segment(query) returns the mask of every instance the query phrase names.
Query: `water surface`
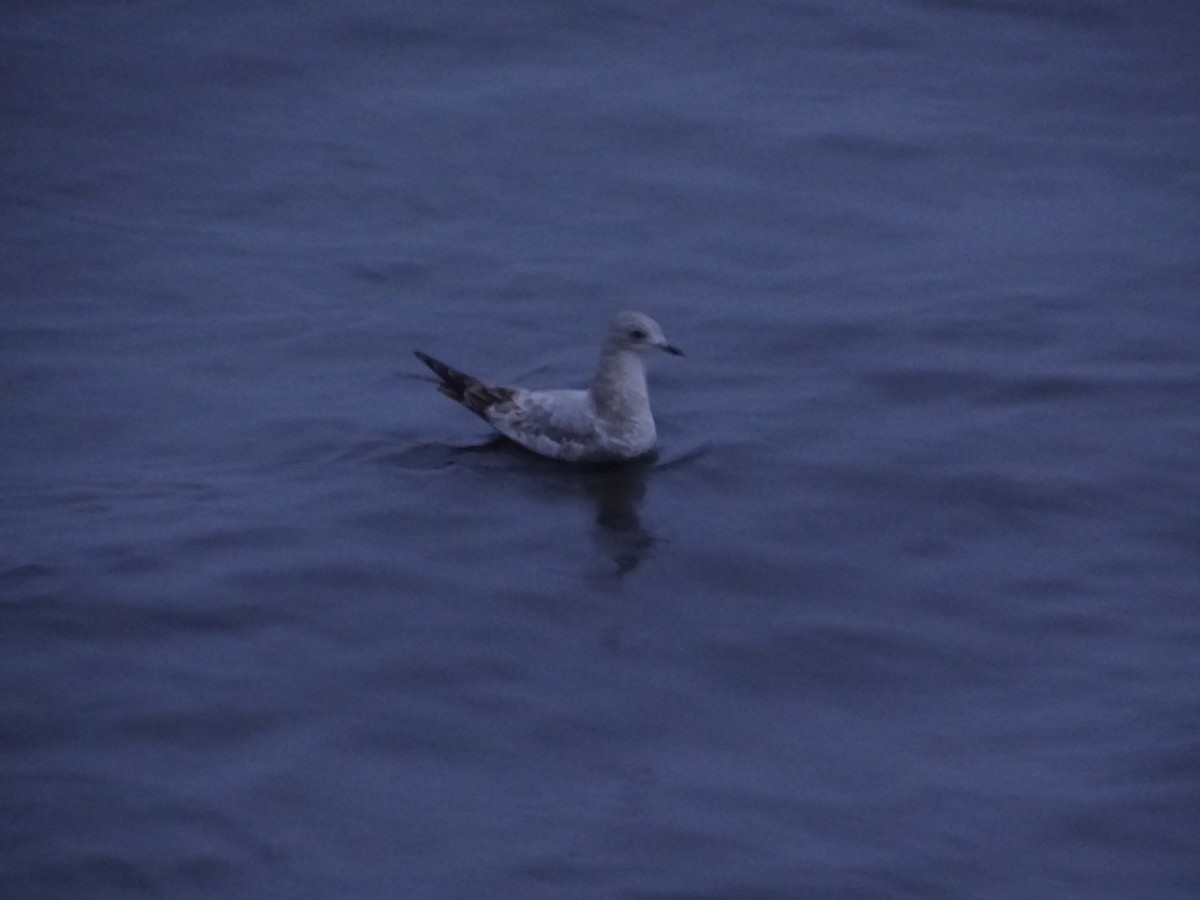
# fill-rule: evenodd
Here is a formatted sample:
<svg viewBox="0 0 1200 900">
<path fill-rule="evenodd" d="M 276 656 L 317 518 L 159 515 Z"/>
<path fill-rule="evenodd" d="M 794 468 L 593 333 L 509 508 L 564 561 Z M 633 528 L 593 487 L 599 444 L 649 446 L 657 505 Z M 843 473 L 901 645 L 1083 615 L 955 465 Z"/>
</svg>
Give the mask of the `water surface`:
<svg viewBox="0 0 1200 900">
<path fill-rule="evenodd" d="M 1183 898 L 1200 894 L 1200 610 L 1200 311 L 1197 16 L 1187 3 L 768 3 L 382 4 L 25 4 L 4 9 L 0 363 L 0 893 L 26 897 Z M 634 469 L 575 471 L 491 441 L 483 424 L 437 395 L 408 351 L 416 346 L 484 377 L 547 388 L 585 383 L 607 318 L 622 307 L 648 310 L 689 357 L 652 361 L 661 453 Z"/>
</svg>

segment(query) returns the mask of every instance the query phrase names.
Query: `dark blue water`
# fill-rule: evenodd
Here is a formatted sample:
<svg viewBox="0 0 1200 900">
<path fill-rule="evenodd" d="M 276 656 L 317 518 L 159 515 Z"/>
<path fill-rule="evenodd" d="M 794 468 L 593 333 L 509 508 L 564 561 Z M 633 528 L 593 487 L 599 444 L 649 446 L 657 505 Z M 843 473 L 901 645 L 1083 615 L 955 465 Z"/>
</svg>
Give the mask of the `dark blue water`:
<svg viewBox="0 0 1200 900">
<path fill-rule="evenodd" d="M 128 3 L 7 3 L 0 16 L 0 895 L 7 897 L 563 898 L 1193 898 L 1200 892 L 1200 14 L 1187 2 L 527 3 Z M 417 346 L 481 376 L 543 388 L 584 383 L 608 316 L 624 307 L 649 311 L 689 357 L 654 360 L 651 383 L 663 450 L 653 463 L 621 471 L 576 471 L 488 441 L 487 427 L 434 392 L 409 350 Z"/>
</svg>

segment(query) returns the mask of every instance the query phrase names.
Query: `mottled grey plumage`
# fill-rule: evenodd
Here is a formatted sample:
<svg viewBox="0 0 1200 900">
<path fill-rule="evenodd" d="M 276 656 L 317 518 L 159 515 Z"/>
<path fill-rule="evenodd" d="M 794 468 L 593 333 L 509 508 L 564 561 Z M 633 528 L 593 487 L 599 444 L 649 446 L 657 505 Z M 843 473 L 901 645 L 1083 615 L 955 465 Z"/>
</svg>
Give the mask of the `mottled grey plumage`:
<svg viewBox="0 0 1200 900">
<path fill-rule="evenodd" d="M 660 349 L 677 356 L 682 353 L 667 342 L 657 322 L 640 312 L 622 312 L 613 318 L 603 345 L 596 373 L 588 390 L 531 390 L 489 385 L 417 350 L 415 355 L 439 377 L 438 390 L 490 423 L 498 432 L 534 452 L 561 460 L 582 462 L 628 460 L 648 453 L 656 444 L 656 429 L 650 407 L 642 354 L 651 349 Z"/>
</svg>

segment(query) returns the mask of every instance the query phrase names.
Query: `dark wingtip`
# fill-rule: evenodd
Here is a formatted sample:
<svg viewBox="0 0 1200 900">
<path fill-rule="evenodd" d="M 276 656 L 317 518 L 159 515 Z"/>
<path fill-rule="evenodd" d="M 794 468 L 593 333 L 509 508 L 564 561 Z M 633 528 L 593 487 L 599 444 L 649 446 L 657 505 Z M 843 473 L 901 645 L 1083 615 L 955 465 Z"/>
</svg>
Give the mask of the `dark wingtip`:
<svg viewBox="0 0 1200 900">
<path fill-rule="evenodd" d="M 442 378 L 442 370 L 448 368 L 439 360 L 419 350 L 413 350 L 414 356 Z"/>
<path fill-rule="evenodd" d="M 414 355 L 425 365 L 437 375 L 440 380 L 446 381 L 450 378 L 452 370 L 442 362 L 419 350 L 413 350 Z"/>
</svg>

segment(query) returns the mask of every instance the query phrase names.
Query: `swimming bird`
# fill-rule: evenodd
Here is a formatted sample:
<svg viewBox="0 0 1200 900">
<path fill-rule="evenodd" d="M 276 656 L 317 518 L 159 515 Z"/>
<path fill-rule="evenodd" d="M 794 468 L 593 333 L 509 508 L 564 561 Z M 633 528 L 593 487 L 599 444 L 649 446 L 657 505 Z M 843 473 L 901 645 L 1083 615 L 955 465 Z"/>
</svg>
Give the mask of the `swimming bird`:
<svg viewBox="0 0 1200 900">
<path fill-rule="evenodd" d="M 439 377 L 439 391 L 488 422 L 496 431 L 534 453 L 569 462 L 607 462 L 631 460 L 649 453 L 656 445 L 657 435 L 648 395 L 643 355 L 654 348 L 679 357 L 683 352 L 666 340 L 658 323 L 645 313 L 629 311 L 615 315 L 603 342 L 596 372 L 587 390 L 532 390 L 488 384 L 417 350 L 414 354 Z"/>
</svg>

